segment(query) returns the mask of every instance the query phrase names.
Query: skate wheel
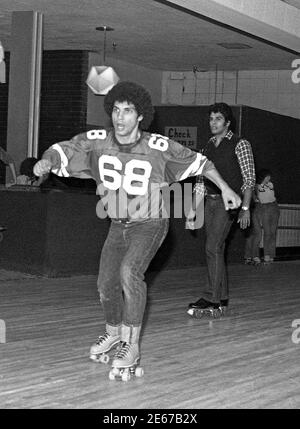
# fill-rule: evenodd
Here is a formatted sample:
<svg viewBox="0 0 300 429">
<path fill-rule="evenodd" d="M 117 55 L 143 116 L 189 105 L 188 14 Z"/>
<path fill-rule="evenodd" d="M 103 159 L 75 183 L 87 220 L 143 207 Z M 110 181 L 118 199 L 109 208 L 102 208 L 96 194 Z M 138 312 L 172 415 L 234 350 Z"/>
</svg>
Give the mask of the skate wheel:
<svg viewBox="0 0 300 429">
<path fill-rule="evenodd" d="M 135 370 L 135 376 L 138 377 L 142 377 L 144 375 L 144 371 L 142 367 L 137 367 Z"/>
<path fill-rule="evenodd" d="M 192 309 L 188 309 L 187 313 L 191 316 L 195 315 L 194 314 L 194 310 Z"/>
<path fill-rule="evenodd" d="M 129 371 L 130 370 L 124 370 L 124 371 L 121 376 L 123 382 L 127 382 L 131 379 L 131 375 Z"/>
<path fill-rule="evenodd" d="M 198 310 L 196 310 L 193 315 L 195 318 L 200 319 L 204 316 L 204 312 L 200 310 L 196 311 Z"/>
<path fill-rule="evenodd" d="M 109 355 L 105 354 L 104 354 L 100 356 L 99 361 L 102 363 L 106 364 L 108 363 L 110 359 Z"/>
<path fill-rule="evenodd" d="M 97 356 L 98 355 L 91 354 L 90 357 L 91 360 L 95 362 L 97 362 L 98 361 Z"/>
<path fill-rule="evenodd" d="M 114 367 L 111 369 L 111 373 L 115 375 L 115 376 L 119 376 L 120 375 L 120 371 L 119 368 Z"/>
<path fill-rule="evenodd" d="M 113 371 L 112 369 L 109 373 L 109 380 L 115 380 L 115 373 L 114 375 Z"/>
</svg>

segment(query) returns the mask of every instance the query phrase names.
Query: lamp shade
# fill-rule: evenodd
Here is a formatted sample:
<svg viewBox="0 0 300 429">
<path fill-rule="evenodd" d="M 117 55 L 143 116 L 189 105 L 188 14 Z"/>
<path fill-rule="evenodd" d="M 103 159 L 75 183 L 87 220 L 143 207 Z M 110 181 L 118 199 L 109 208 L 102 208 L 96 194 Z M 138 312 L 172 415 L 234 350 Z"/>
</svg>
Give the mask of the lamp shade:
<svg viewBox="0 0 300 429">
<path fill-rule="evenodd" d="M 110 90 L 119 80 L 118 76 L 112 67 L 106 66 L 93 66 L 90 71 L 87 79 L 86 83 L 93 92 L 94 94 L 101 95 L 106 95 Z"/>
</svg>

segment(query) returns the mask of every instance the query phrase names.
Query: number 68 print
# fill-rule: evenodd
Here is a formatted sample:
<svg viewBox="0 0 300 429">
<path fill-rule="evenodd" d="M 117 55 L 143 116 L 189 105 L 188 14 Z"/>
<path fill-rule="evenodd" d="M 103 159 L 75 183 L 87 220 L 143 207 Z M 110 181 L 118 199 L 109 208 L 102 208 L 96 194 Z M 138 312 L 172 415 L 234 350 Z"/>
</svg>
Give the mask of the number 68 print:
<svg viewBox="0 0 300 429">
<path fill-rule="evenodd" d="M 142 195 L 146 194 L 152 169 L 150 162 L 141 160 L 133 159 L 125 164 L 123 184 L 122 183 L 122 175 L 118 172 L 122 170 L 123 164 L 117 157 L 109 155 L 102 155 L 99 159 L 98 166 L 99 164 L 99 169 L 100 177 L 105 187 L 111 190 L 117 190 L 122 186 L 127 193 L 131 195 Z M 142 173 L 138 173 L 134 172 L 135 169 L 142 170 Z M 111 166 L 111 169 L 106 167 Z M 132 185 L 134 181 L 135 185 Z M 112 180 L 107 180 L 109 178 Z"/>
<path fill-rule="evenodd" d="M 292 323 L 292 327 L 295 328 L 295 329 L 292 334 L 292 342 L 295 344 L 299 344 L 300 342 L 300 319 L 294 319 Z"/>
<path fill-rule="evenodd" d="M 117 190 L 122 186 L 127 193 L 131 195 L 144 195 L 147 191 L 152 168 L 151 162 L 136 159 L 132 159 L 125 164 L 123 185 L 122 182 L 122 175 L 118 172 L 122 170 L 123 164 L 117 157 L 110 155 L 102 155 L 98 162 L 100 177 L 105 187 L 111 190 Z M 168 140 L 162 136 L 157 134 L 152 134 L 149 140 L 148 144 L 150 148 L 165 152 L 169 146 Z M 100 138 L 104 138 L 104 134 L 100 134 L 97 130 L 89 131 L 88 138 L 93 139 Z M 134 172 L 134 170 L 139 170 L 139 173 Z M 109 164 L 112 168 L 106 168 Z M 112 180 L 107 180 L 109 178 Z"/>
</svg>

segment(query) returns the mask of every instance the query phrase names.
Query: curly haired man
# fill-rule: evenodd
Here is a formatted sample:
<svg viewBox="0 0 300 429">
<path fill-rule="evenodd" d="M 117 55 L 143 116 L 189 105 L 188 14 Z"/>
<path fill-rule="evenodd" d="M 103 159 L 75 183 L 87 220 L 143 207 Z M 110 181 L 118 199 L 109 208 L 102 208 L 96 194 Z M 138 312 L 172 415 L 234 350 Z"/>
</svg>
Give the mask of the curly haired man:
<svg viewBox="0 0 300 429">
<path fill-rule="evenodd" d="M 218 173 L 214 166 L 206 157 L 187 148 L 163 136 L 143 131 L 149 127 L 153 117 L 153 108 L 150 95 L 146 89 L 132 82 L 120 82 L 105 96 L 104 107 L 107 114 L 111 117 L 113 128 L 109 130 L 102 129 L 89 131 L 74 137 L 69 141 L 54 144 L 45 153 L 34 169 L 35 174 L 39 176 L 50 171 L 60 175 L 94 179 L 98 186 L 98 192 L 106 203 L 106 208 L 111 220 L 111 226 L 101 253 L 98 281 L 98 288 L 106 322 L 106 330 L 92 346 L 90 352 L 92 358 L 107 352 L 118 343 L 112 364 L 113 368 L 128 368 L 136 365 L 140 358 L 139 340 L 146 303 L 147 290 L 144 275 L 152 259 L 161 245 L 167 234 L 169 221 L 162 213 L 163 202 L 160 192 L 155 192 L 156 204 L 151 204 L 151 211 L 147 203 L 152 197 L 151 192 L 158 187 L 182 180 L 189 176 L 201 174 L 209 178 L 221 189 L 224 204 L 227 209 L 240 206 L 240 198 L 231 190 Z M 139 204 L 131 204 L 137 197 Z M 131 207 L 137 207 L 135 212 Z"/>
</svg>

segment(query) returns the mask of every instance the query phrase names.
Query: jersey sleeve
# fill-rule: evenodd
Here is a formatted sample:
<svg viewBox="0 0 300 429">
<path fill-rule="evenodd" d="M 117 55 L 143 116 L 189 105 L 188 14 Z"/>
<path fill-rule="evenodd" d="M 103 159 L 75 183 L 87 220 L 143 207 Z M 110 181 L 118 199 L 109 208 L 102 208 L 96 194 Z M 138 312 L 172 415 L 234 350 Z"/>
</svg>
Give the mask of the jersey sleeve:
<svg viewBox="0 0 300 429">
<path fill-rule="evenodd" d="M 44 153 L 42 158 L 50 161 L 52 165 L 51 171 L 55 174 L 62 177 L 75 177 L 84 179 L 89 178 L 93 178 L 92 165 L 92 153 L 95 148 L 95 145 L 98 140 L 97 137 L 105 138 L 106 134 L 106 130 L 98 130 L 91 132 L 84 133 L 77 135 L 68 141 L 64 141 L 54 144 Z"/>
<path fill-rule="evenodd" d="M 192 176 L 202 175 L 206 171 L 214 167 L 212 162 L 209 161 L 205 156 L 200 153 L 195 152 L 173 140 L 168 140 L 168 148 L 165 153 L 166 163 L 165 174 L 165 178 L 168 183 L 171 183 L 176 181 L 180 181 Z"/>
</svg>

